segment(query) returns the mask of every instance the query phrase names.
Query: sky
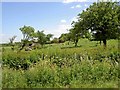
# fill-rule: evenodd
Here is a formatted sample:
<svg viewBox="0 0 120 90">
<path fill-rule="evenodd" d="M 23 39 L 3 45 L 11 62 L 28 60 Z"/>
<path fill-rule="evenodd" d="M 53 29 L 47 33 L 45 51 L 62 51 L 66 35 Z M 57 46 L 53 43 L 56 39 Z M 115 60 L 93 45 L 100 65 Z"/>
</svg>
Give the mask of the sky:
<svg viewBox="0 0 120 90">
<path fill-rule="evenodd" d="M 54 0 L 50 2 L 51 1 L 47 2 L 47 0 L 44 0 L 44 3 L 42 0 L 39 2 L 36 1 L 38 0 L 34 0 L 37 2 L 32 2 L 32 0 L 29 2 L 25 1 L 27 2 L 18 2 L 20 0 L 17 0 L 17 2 L 14 1 L 16 0 L 5 0 L 0 3 L 0 7 L 3 9 L 0 8 L 0 12 L 2 12 L 2 14 L 0 14 L 1 20 L 2 18 L 2 24 L 0 21 L 0 29 L 2 30 L 0 33 L 1 38 L 2 36 L 2 40 L 0 40 L 0 43 L 8 43 L 10 38 L 15 35 L 18 37 L 14 40 L 16 41 L 20 41 L 22 38 L 22 32 L 18 29 L 24 26 L 24 25 L 28 26 L 32 26 L 37 32 L 38 30 L 40 31 L 44 30 L 45 35 L 46 34 L 50 34 L 48 33 L 54 34 L 54 37 L 58 37 L 63 33 L 67 33 L 71 26 L 72 21 L 77 21 L 77 15 L 87 8 L 95 1 L 93 0 L 93 2 L 89 2 L 85 0 L 58 0 L 58 2 L 55 2 Z"/>
</svg>

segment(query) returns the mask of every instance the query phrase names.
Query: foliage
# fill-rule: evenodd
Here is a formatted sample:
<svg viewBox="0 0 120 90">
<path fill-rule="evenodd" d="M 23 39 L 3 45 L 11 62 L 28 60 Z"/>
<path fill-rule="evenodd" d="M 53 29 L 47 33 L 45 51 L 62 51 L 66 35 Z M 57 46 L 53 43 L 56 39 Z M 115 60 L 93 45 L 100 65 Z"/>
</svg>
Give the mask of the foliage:
<svg viewBox="0 0 120 90">
<path fill-rule="evenodd" d="M 18 53 L 9 50 L 8 47 L 3 47 L 6 49 L 3 53 L 2 57 L 3 65 L 2 64 L 3 71 L 2 80 L 3 78 L 2 84 L 3 88 L 88 88 L 92 87 L 95 88 L 99 87 L 104 88 L 108 87 L 109 88 L 117 88 L 118 84 L 118 69 L 119 65 L 118 64 L 120 56 L 120 54 L 117 49 L 117 40 L 108 40 L 108 44 L 109 44 L 108 48 L 105 50 L 100 46 L 95 46 L 96 42 L 96 41 L 91 42 L 86 39 L 80 39 L 78 43 L 78 46 L 82 45 L 80 46 L 82 47 L 73 47 L 73 45 L 71 42 L 68 48 L 68 45 L 58 44 L 46 45 L 46 48 L 38 49 L 31 51 L 22 51 Z M 80 44 L 82 43 L 83 45 Z M 63 47 L 65 48 L 60 48 Z"/>
<path fill-rule="evenodd" d="M 78 15 L 79 17 L 77 22 L 72 22 L 72 27 L 69 31 L 69 33 L 62 34 L 59 38 L 54 38 L 51 42 L 55 44 L 45 44 L 51 41 L 49 40 L 52 38 L 53 34 L 47 34 L 47 35 L 42 31 L 34 32 L 35 30 L 33 27 L 29 26 L 24 26 L 20 29 L 23 35 L 23 39 L 21 40 L 22 44 L 22 48 L 36 41 L 33 40 L 37 39 L 37 43 L 39 43 L 42 47 L 44 44 L 44 48 L 36 48 L 36 50 L 29 51 L 25 51 L 17 52 L 17 50 L 11 51 L 9 46 L 5 45 L 1 48 L 0 52 L 2 52 L 3 50 L 2 56 L 2 60 L 0 63 L 2 62 L 3 74 L 2 79 L 3 79 L 2 83 L 2 87 L 5 88 L 61 88 L 91 88 L 89 87 L 96 88 L 107 88 L 105 87 L 112 88 L 117 88 L 118 86 L 118 80 L 120 80 L 119 65 L 120 52 L 118 52 L 118 44 L 117 40 L 108 40 L 108 48 L 105 49 L 98 45 L 99 44 L 95 41 L 91 42 L 86 39 L 86 37 L 90 39 L 94 37 L 94 39 L 98 41 L 98 40 L 103 41 L 104 45 L 106 45 L 106 40 L 109 39 L 115 39 L 119 37 L 119 35 L 118 30 L 120 26 L 120 22 L 119 20 L 120 16 L 119 12 L 120 6 L 119 8 L 116 2 L 97 2 L 99 3 L 94 3 L 88 8 L 80 14 Z M 13 42 L 16 37 L 15 36 L 9 39 L 12 44 Z M 72 46 L 75 44 L 75 47 Z M 70 42 L 73 41 L 74 43 Z M 80 38 L 85 38 L 83 39 Z"/>
<path fill-rule="evenodd" d="M 89 33 L 87 32 L 89 31 L 85 31 L 83 26 L 83 22 L 82 21 L 80 22 L 74 22 L 72 23 L 72 27 L 69 31 L 71 32 L 69 32 L 70 40 L 74 42 L 76 48 L 79 38 L 80 39 L 81 38 L 85 38 L 85 34 Z M 87 35 L 86 34 L 86 36 L 87 36 Z"/>
<path fill-rule="evenodd" d="M 74 29 L 70 29 L 70 33 L 69 33 L 71 37 L 71 41 L 73 41 L 75 45 L 76 48 L 79 38 L 79 34 L 75 31 L 77 30 L 73 28 Z"/>
<path fill-rule="evenodd" d="M 48 34 L 46 35 L 47 41 L 51 41 L 50 40 L 53 36 L 53 34 Z"/>
<path fill-rule="evenodd" d="M 74 33 L 78 34 L 79 31 L 79 33 L 84 32 L 83 34 L 85 34 L 87 30 L 91 30 L 91 32 L 95 32 L 96 34 L 94 35 L 97 40 L 102 40 L 105 46 L 106 46 L 107 43 L 106 42 L 107 39 L 113 39 L 118 38 L 119 34 L 118 36 L 119 32 L 118 34 L 118 27 L 120 27 L 119 19 L 118 21 L 119 16 L 118 12 L 119 10 L 118 6 L 116 2 L 96 2 L 98 3 L 93 3 L 90 7 L 85 10 L 87 11 L 83 11 L 81 14 L 77 15 L 79 16 L 78 21 L 79 22 L 75 22 L 74 25 L 75 28 L 79 28 L 74 30 L 77 31 Z M 74 37 L 76 37 L 75 34 Z"/>
<path fill-rule="evenodd" d="M 23 36 L 23 40 L 27 40 L 27 41 L 33 38 L 33 36 L 35 29 L 34 28 L 30 26 L 25 26 L 25 25 L 21 28 L 20 29 L 21 33 L 22 31 Z"/>
<path fill-rule="evenodd" d="M 47 39 L 45 34 L 43 32 L 45 31 L 40 31 L 42 32 L 38 31 L 37 34 L 39 44 L 41 44 L 43 46 L 45 44 Z"/>
<path fill-rule="evenodd" d="M 55 37 L 56 38 L 52 38 L 54 39 L 50 42 L 53 43 L 59 43 L 59 39 Z"/>
<path fill-rule="evenodd" d="M 86 87 L 106 87 L 110 88 L 112 87 L 116 88 L 117 86 L 118 75 L 117 70 L 118 72 L 118 67 L 116 66 L 115 68 L 111 66 L 109 62 L 103 61 L 104 62 L 99 62 L 97 61 L 93 64 L 87 60 L 80 62 L 82 61 L 71 60 L 73 59 L 68 60 L 66 64 L 61 67 L 60 67 L 56 64 L 46 59 L 46 60 L 41 61 L 33 67 L 26 71 L 20 70 L 16 71 L 11 69 L 9 69 L 9 72 L 7 68 L 4 68 L 3 71 L 3 87 L 6 88 L 19 88 L 17 87 L 24 88 L 41 88 L 39 87 L 46 88 L 51 88 L 49 87 L 56 88 L 67 88 L 74 87 L 72 88 L 79 87 L 79 88 Z M 103 85 L 103 83 L 106 84 L 109 82 L 115 82 L 111 85 L 106 85 L 108 86 Z M 88 85 L 91 84 L 90 86 Z"/>
<path fill-rule="evenodd" d="M 48 43 L 52 37 L 54 35 L 52 34 L 47 34 L 49 35 L 44 34 L 44 31 L 39 31 L 35 32 L 35 29 L 33 27 L 29 26 L 24 26 L 21 28 L 20 29 L 23 35 L 23 39 L 21 41 L 21 46 L 20 50 L 21 50 L 26 46 L 31 43 L 35 43 L 33 42 L 38 43 L 42 46 L 46 43 Z"/>
<path fill-rule="evenodd" d="M 70 37 L 69 33 L 64 33 L 66 34 L 61 34 L 61 36 L 59 38 L 59 42 L 62 43 L 60 42 L 64 43 L 66 41 L 70 41 Z"/>
</svg>

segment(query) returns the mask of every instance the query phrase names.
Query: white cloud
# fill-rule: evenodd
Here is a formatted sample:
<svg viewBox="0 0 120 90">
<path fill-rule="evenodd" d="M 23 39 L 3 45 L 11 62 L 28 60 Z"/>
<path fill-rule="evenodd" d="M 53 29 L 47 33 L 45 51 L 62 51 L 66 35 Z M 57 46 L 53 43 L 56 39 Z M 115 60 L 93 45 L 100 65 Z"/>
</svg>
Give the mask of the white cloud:
<svg viewBox="0 0 120 90">
<path fill-rule="evenodd" d="M 76 7 L 72 6 L 71 8 L 74 9 Z"/>
<path fill-rule="evenodd" d="M 86 8 L 82 9 L 85 11 L 86 11 Z"/>
<path fill-rule="evenodd" d="M 1 39 L 0 37 L 0 43 L 9 43 L 9 38 L 13 37 L 13 35 L 11 34 L 5 34 L 1 33 L 0 35 Z M 22 37 L 22 33 L 21 35 L 17 35 L 16 39 L 15 37 L 15 42 L 21 41 Z"/>
<path fill-rule="evenodd" d="M 55 27 L 49 28 L 39 29 L 35 28 L 35 30 L 41 30 L 39 31 L 44 30 L 45 35 L 46 34 L 50 34 L 50 33 L 54 35 L 53 37 L 58 37 L 56 38 L 61 37 L 59 36 L 63 33 L 67 33 L 68 31 L 66 30 L 71 28 L 71 25 L 66 23 L 60 23 L 60 24 L 53 26 Z M 8 34 L 0 33 L 0 43 L 9 43 L 9 38 L 10 38 L 14 35 L 12 34 Z M 15 40 L 15 42 L 22 41 L 20 40 L 24 37 L 23 36 L 20 32 L 20 34 L 17 34 L 17 36 Z M 67 20 L 60 20 L 64 22 Z"/>
<path fill-rule="evenodd" d="M 81 5 L 76 5 L 76 8 L 81 8 Z"/>
<path fill-rule="evenodd" d="M 78 21 L 79 16 L 74 16 L 76 17 L 71 18 L 70 22 L 72 25 L 73 21 L 75 22 L 79 22 Z"/>
<path fill-rule="evenodd" d="M 68 31 L 66 30 L 71 28 L 71 26 L 67 24 L 60 24 L 62 25 L 58 25 L 58 28 L 59 32 L 63 33 L 62 32 L 64 33 Z"/>
<path fill-rule="evenodd" d="M 58 38 L 58 36 L 59 38 L 61 34 L 64 33 L 68 33 L 68 31 L 67 30 L 71 28 L 71 25 L 67 24 L 62 24 L 64 23 L 60 24 L 55 27 L 51 30 L 45 30 L 45 34 L 49 34 L 50 33 L 54 35 L 53 38 L 56 37 Z"/>
<path fill-rule="evenodd" d="M 66 23 L 66 20 L 62 19 L 64 20 L 61 20 L 61 23 Z"/>
<path fill-rule="evenodd" d="M 63 0 L 63 3 L 67 3 L 78 2 L 86 2 L 88 0 Z"/>
<path fill-rule="evenodd" d="M 2 33 L 1 34 L 0 32 L 0 37 L 2 37 L 6 35 Z"/>
<path fill-rule="evenodd" d="M 0 0 L 2 2 L 61 2 L 61 0 Z"/>
<path fill-rule="evenodd" d="M 98 0 L 101 2 L 109 2 L 111 0 Z M 120 0 L 112 0 L 112 2 L 118 2 Z"/>
<path fill-rule="evenodd" d="M 69 3 L 74 2 L 74 0 L 63 0 L 63 3 Z"/>
<path fill-rule="evenodd" d="M 74 17 L 71 19 L 71 24 L 73 21 L 76 22 L 78 21 L 77 17 L 78 16 Z"/>
<path fill-rule="evenodd" d="M 59 36 L 63 33 L 68 33 L 68 31 L 67 30 L 71 28 L 71 25 L 65 24 L 60 24 L 62 25 L 58 25 L 57 29 L 54 31 L 54 35 L 56 35 L 53 37 L 61 37 Z"/>
<path fill-rule="evenodd" d="M 79 5 L 73 6 L 71 7 L 72 9 L 77 8 L 81 8 L 81 5 L 77 4 Z"/>
<path fill-rule="evenodd" d="M 88 5 L 86 4 L 83 6 L 88 7 Z"/>
</svg>

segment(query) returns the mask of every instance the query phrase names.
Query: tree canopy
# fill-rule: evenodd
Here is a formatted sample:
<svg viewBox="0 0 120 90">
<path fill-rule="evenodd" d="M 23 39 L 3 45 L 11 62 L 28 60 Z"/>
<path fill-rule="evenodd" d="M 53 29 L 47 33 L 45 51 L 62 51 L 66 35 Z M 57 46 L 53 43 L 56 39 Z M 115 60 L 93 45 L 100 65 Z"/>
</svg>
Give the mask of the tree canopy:
<svg viewBox="0 0 120 90">
<path fill-rule="evenodd" d="M 38 31 L 37 34 L 38 39 L 38 43 L 42 45 L 42 46 L 46 43 L 47 39 L 45 33 L 44 35 L 44 31 Z"/>
<path fill-rule="evenodd" d="M 88 30 L 92 30 L 90 31 L 98 34 L 95 34 L 98 36 L 94 37 L 99 40 L 102 40 L 105 46 L 106 46 L 107 42 L 106 40 L 109 39 L 113 39 L 118 38 L 118 27 L 120 27 L 119 16 L 118 11 L 120 11 L 119 7 L 117 3 L 118 2 L 99 2 L 95 3 L 94 2 L 91 6 L 90 4 L 90 7 L 86 9 L 86 11 L 81 12 L 83 13 L 78 14 L 78 22 L 75 22 L 74 25 L 74 31 L 76 34 L 80 33 L 85 35 L 85 34 Z M 74 37 L 76 37 L 75 34 Z"/>
<path fill-rule="evenodd" d="M 89 39 L 90 41 L 93 36 L 94 38 L 94 40 L 99 40 L 101 42 L 102 40 L 105 47 L 107 44 L 107 40 L 110 39 L 114 39 L 119 38 L 120 22 L 120 5 L 119 7 L 118 2 L 96 2 L 91 5 L 85 10 L 83 10 L 83 12 L 78 14 L 78 20 L 76 22 L 72 22 L 72 27 L 69 31 L 69 33 L 61 34 L 61 37 L 60 35 L 59 40 L 57 39 L 52 40 L 54 41 L 63 42 L 67 41 L 71 41 L 70 40 L 74 42 L 75 46 L 77 46 L 78 41 L 80 38 L 84 38 L 84 37 Z M 44 34 L 44 31 L 41 31 L 35 32 L 35 30 L 34 28 L 30 26 L 25 26 L 25 25 L 21 28 L 20 29 L 23 35 L 23 40 L 26 41 L 24 40 L 28 41 L 34 38 L 37 38 L 39 43 L 42 45 L 46 44 L 45 43 L 50 41 L 50 38 L 54 35 L 52 34 Z"/>
<path fill-rule="evenodd" d="M 20 29 L 21 33 L 22 31 L 23 36 L 23 40 L 29 40 L 33 38 L 34 33 L 35 29 L 34 28 L 30 26 L 25 26 L 25 25 L 21 28 Z"/>
</svg>

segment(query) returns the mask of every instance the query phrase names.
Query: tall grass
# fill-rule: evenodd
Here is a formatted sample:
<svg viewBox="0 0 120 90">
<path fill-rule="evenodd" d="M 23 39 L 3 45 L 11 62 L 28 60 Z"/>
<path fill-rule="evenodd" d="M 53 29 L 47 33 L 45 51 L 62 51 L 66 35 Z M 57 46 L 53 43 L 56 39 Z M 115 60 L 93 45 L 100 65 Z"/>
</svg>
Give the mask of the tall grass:
<svg viewBox="0 0 120 90">
<path fill-rule="evenodd" d="M 43 60 L 45 61 L 41 61 L 32 67 L 27 70 L 16 70 L 5 68 L 3 68 L 3 87 L 6 88 L 27 88 L 34 88 L 43 87 L 48 88 L 52 87 L 56 88 L 57 87 L 61 88 L 72 87 L 86 87 L 86 86 L 87 84 L 89 88 L 92 84 L 92 87 L 112 87 L 117 88 L 118 84 L 118 66 L 112 67 L 110 63 L 106 61 L 101 62 L 97 61 L 96 61 L 93 63 L 87 60 L 86 61 L 82 61 L 68 60 L 69 61 L 65 63 L 60 66 L 58 64 L 54 63 L 49 60 Z M 110 85 L 105 86 L 102 84 L 107 84 L 110 83 Z"/>
<path fill-rule="evenodd" d="M 117 40 L 112 40 L 108 41 L 108 45 L 106 49 L 99 45 L 97 45 L 97 42 L 89 42 L 89 41 L 85 39 L 81 39 L 78 44 L 79 47 L 72 47 L 75 46 L 71 43 L 70 45 L 62 44 L 47 45 L 46 47 L 41 49 L 30 51 L 24 52 L 26 51 L 22 51 L 18 53 L 15 51 L 4 51 L 2 56 L 3 64 L 3 79 L 2 83 L 4 88 L 38 88 L 42 87 L 47 88 L 53 87 L 52 88 L 72 88 L 81 87 L 79 88 L 85 87 L 83 88 L 88 87 L 88 88 L 93 87 L 97 88 L 98 87 L 104 88 L 106 87 L 113 88 L 117 88 L 118 86 L 119 72 L 118 74 L 119 68 L 119 64 L 118 66 L 120 55 L 118 51 L 117 44 L 118 44 Z"/>
</svg>

